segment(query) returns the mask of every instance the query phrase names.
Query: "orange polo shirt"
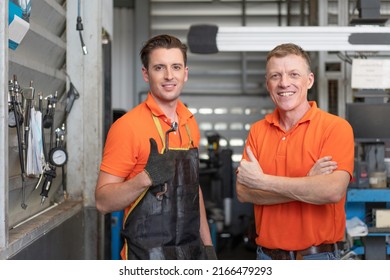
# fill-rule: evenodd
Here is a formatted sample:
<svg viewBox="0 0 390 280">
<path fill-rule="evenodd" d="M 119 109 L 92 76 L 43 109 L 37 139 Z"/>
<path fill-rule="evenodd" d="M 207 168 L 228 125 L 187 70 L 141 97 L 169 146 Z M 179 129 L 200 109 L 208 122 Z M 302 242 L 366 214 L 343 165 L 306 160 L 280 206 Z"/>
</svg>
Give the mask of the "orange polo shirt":
<svg viewBox="0 0 390 280">
<path fill-rule="evenodd" d="M 160 153 L 163 146 L 162 141 L 152 117 L 152 113 L 159 118 L 165 138 L 165 132 L 171 128 L 171 120 L 162 112 L 151 94 L 149 93 L 146 100 L 128 112 L 116 121 L 111 127 L 108 133 L 104 149 L 103 158 L 99 169 L 113 175 L 129 179 L 143 171 L 148 159 L 150 152 L 150 147 L 149 138 L 153 138 L 156 140 Z M 185 126 L 187 124 L 189 128 L 194 147 L 198 147 L 200 139 L 200 133 L 195 119 L 193 115 L 185 106 L 181 101 L 178 101 L 177 112 L 179 118 L 179 122 L 178 132 L 173 132 L 169 134 L 169 146 L 175 148 L 188 148 L 190 144 L 190 139 Z"/>
<path fill-rule="evenodd" d="M 298 123 L 294 128 L 287 132 L 283 131 L 279 124 L 279 117 L 277 109 L 263 119 L 253 124 L 250 130 L 247 141 L 264 172 L 271 175 L 293 177 L 304 177 L 319 158 L 330 155 L 338 165 L 338 170 L 345 170 L 352 176 L 354 165 L 354 141 L 353 130 L 347 121 L 339 117 L 318 109 L 315 102 L 310 102 L 311 108 Z M 344 239 L 346 219 L 344 206 L 345 197 L 337 203 L 332 204 L 316 205 L 297 201 L 273 205 L 254 205 L 257 236 L 256 241 L 258 245 L 272 249 L 299 250 L 324 243 L 334 243 Z M 248 159 L 245 151 L 244 158 Z"/>
<path fill-rule="evenodd" d="M 108 133 L 104 149 L 103 158 L 101 163 L 100 170 L 116 176 L 125 178 L 127 180 L 133 177 L 143 171 L 148 159 L 150 152 L 150 145 L 149 138 L 155 138 L 159 151 L 161 152 L 163 145 L 162 141 L 152 117 L 152 113 L 159 118 L 165 140 L 165 132 L 171 128 L 171 120 L 165 116 L 155 101 L 152 95 L 149 93 L 146 100 L 128 112 L 116 121 L 111 127 Z M 198 147 L 200 139 L 200 133 L 195 119 L 193 115 L 180 100 L 178 101 L 177 108 L 179 123 L 178 131 L 169 134 L 169 146 L 173 148 L 190 148 L 190 138 L 191 135 L 194 147 Z M 189 136 L 185 126 L 188 125 L 190 132 Z"/>
</svg>

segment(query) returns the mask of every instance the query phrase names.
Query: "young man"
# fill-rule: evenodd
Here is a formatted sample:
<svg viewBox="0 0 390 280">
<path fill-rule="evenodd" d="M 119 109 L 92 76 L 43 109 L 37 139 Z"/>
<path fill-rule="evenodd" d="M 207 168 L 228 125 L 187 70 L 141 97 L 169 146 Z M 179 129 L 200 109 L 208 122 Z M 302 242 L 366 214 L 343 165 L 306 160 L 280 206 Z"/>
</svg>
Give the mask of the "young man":
<svg viewBox="0 0 390 280">
<path fill-rule="evenodd" d="M 291 44 L 282 44 L 273 49 L 268 55 L 266 69 L 266 85 L 271 97 L 276 106 L 275 111 L 253 125 L 249 132 L 243 157 L 237 170 L 237 194 L 240 201 L 254 203 L 257 238 L 256 242 L 258 246 L 257 259 L 339 259 L 338 242 L 344 239 L 346 219 L 344 207 L 346 191 L 353 172 L 354 156 L 354 140 L 352 128 L 344 119 L 320 110 L 315 103 L 307 101 L 307 92 L 314 84 L 314 76 L 310 68 L 310 60 L 308 54 L 298 46 Z M 312 173 L 317 161 L 324 164 L 330 160 L 337 162 L 336 168 Z"/>
<path fill-rule="evenodd" d="M 112 126 L 108 134 L 95 193 L 97 208 L 102 214 L 125 209 L 125 215 L 122 233 L 125 243 L 120 255 L 124 259 L 200 259 L 215 258 L 215 253 L 213 249 L 201 190 L 199 186 L 199 164 L 198 149 L 200 134 L 195 118 L 179 99 L 184 85 L 188 78 L 187 55 L 187 46 L 175 37 L 168 35 L 159 35 L 147 41 L 140 52 L 141 59 L 143 66 L 142 71 L 145 82 L 149 83 L 150 90 L 146 100 L 119 119 Z"/>
</svg>

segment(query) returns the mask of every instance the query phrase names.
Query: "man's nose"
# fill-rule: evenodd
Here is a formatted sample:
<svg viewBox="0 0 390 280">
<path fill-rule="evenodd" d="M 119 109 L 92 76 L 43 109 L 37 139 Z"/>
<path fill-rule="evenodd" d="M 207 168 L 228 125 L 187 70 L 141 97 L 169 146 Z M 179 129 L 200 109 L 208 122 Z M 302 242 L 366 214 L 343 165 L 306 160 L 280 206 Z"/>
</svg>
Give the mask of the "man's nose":
<svg viewBox="0 0 390 280">
<path fill-rule="evenodd" d="M 172 79 L 173 75 L 172 74 L 172 70 L 169 68 L 167 68 L 165 72 L 165 78 L 169 80 Z"/>
<path fill-rule="evenodd" d="M 282 87 L 286 87 L 290 84 L 290 80 L 288 75 L 284 74 L 285 75 L 282 75 L 280 79 L 279 84 Z"/>
</svg>

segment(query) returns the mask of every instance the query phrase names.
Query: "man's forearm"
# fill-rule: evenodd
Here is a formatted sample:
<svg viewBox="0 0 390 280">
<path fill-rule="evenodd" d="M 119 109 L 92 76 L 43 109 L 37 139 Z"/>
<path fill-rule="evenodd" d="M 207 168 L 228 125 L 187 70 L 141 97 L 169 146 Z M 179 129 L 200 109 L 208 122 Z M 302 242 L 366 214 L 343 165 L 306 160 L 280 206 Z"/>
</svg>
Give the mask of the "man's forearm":
<svg viewBox="0 0 390 280">
<path fill-rule="evenodd" d="M 327 175 L 323 175 L 300 177 L 288 177 L 268 175 L 263 174 L 261 180 L 257 181 L 250 186 L 254 190 L 260 190 L 273 193 L 276 195 L 284 196 L 289 199 L 314 204 L 321 204 L 336 203 L 345 196 L 346 189 L 348 186 L 350 175 L 345 171 L 339 170 Z"/>
<path fill-rule="evenodd" d="M 206 212 L 203 197 L 202 192 L 200 188 L 199 189 L 199 197 L 200 217 L 200 236 L 204 245 L 207 246 L 213 245 L 212 242 L 209 228 L 207 220 Z"/>
<path fill-rule="evenodd" d="M 147 174 L 142 172 L 137 175 L 133 178 L 127 181 L 124 181 L 124 178 L 117 177 L 101 171 L 99 175 L 97 186 L 95 192 L 96 207 L 100 212 L 104 214 L 112 212 L 121 210 L 127 207 L 141 195 L 150 184 L 151 182 Z"/>
<path fill-rule="evenodd" d="M 238 200 L 241 202 L 247 202 L 259 205 L 270 205 L 284 203 L 294 201 L 294 200 L 285 196 L 279 195 L 279 194 L 266 191 L 249 188 L 237 182 L 236 183 L 236 188 Z"/>
</svg>

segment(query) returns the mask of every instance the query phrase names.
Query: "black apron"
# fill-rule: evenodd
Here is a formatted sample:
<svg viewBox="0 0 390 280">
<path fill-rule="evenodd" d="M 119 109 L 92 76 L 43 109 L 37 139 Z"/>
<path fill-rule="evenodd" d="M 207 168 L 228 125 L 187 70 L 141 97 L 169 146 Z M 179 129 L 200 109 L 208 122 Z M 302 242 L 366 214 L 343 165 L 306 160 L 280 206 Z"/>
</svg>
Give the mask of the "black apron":
<svg viewBox="0 0 390 280">
<path fill-rule="evenodd" d="M 175 155 L 176 162 L 174 178 L 165 185 L 159 186 L 151 187 L 134 203 L 133 207 L 126 216 L 121 234 L 125 241 L 126 259 L 146 259 L 163 260 L 168 259 L 172 260 L 177 259 L 181 260 L 206 259 L 206 256 L 200 234 L 199 188 L 199 156 L 197 148 L 190 148 L 186 149 L 170 149 Z M 154 118 L 165 148 L 165 143 L 160 124 L 157 118 Z M 190 133 L 188 127 L 186 132 Z"/>
</svg>

